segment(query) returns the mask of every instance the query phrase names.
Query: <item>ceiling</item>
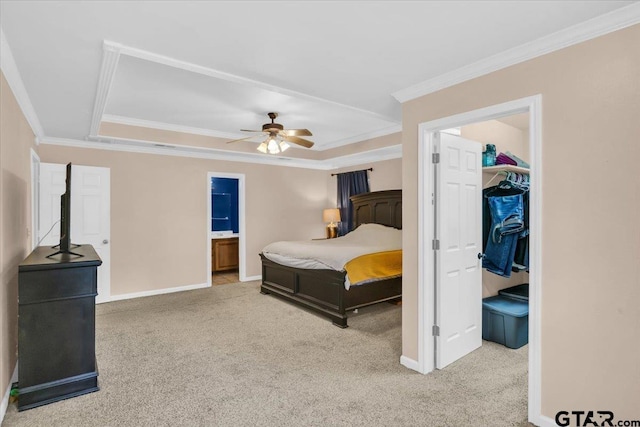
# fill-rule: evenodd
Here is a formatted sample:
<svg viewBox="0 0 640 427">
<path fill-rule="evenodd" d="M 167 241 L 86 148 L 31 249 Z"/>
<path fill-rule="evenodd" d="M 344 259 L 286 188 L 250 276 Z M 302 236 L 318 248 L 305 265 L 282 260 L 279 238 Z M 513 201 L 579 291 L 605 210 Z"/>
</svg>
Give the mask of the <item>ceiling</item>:
<svg viewBox="0 0 640 427">
<path fill-rule="evenodd" d="M 401 130 L 401 106 L 392 94 L 543 37 L 632 3 L 628 1 L 426 2 L 160 2 L 1 1 L 0 23 L 28 96 L 46 136 L 82 140 L 95 135 L 102 120 L 230 138 L 244 137 L 239 129 L 260 129 L 269 111 L 281 113 L 277 121 L 289 128 L 309 128 L 314 134 L 315 149 L 324 150 Z"/>
</svg>

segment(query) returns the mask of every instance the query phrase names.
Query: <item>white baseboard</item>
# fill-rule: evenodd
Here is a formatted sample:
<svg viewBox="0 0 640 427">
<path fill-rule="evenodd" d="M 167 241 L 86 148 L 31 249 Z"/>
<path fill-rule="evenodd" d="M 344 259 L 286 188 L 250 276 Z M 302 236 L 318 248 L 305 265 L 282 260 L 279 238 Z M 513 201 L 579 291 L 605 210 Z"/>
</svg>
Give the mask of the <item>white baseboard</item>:
<svg viewBox="0 0 640 427">
<path fill-rule="evenodd" d="M 540 414 L 537 420 L 529 421 L 532 423 L 540 427 L 557 427 L 557 425 L 555 421 L 551 418 Z"/>
<path fill-rule="evenodd" d="M 400 364 L 410 369 L 415 371 L 420 372 L 419 366 L 418 362 L 403 355 L 403 356 L 400 357 Z"/>
<path fill-rule="evenodd" d="M 243 282 L 250 281 L 254 281 L 263 279 L 261 275 L 257 275 L 255 276 L 249 276 L 244 278 Z"/>
<path fill-rule="evenodd" d="M 152 296 L 165 294 L 184 291 L 199 289 L 210 287 L 209 283 L 205 283 L 201 284 L 189 285 L 184 286 L 176 287 L 147 291 L 115 295 L 111 295 L 107 302 L 111 302 L 136 298 Z"/>
<path fill-rule="evenodd" d="M 0 425 L 3 420 L 7 410 L 9 401 L 10 393 L 12 384 L 17 381 L 18 377 L 18 365 L 16 361 L 16 365 L 11 378 L 6 390 L 0 403 Z"/>
</svg>

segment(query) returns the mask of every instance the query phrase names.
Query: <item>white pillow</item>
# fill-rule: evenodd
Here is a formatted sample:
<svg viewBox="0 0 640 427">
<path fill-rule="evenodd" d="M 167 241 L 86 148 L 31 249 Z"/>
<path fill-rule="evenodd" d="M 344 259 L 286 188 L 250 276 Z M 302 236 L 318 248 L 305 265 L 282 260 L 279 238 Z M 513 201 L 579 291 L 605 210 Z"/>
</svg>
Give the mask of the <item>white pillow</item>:
<svg viewBox="0 0 640 427">
<path fill-rule="evenodd" d="M 389 244 L 392 246 L 397 246 L 400 250 L 402 246 L 402 230 L 374 223 L 369 223 L 365 224 L 362 224 L 353 231 L 342 237 L 343 239 L 360 243 L 371 244 L 379 244 L 377 243 Z"/>
</svg>

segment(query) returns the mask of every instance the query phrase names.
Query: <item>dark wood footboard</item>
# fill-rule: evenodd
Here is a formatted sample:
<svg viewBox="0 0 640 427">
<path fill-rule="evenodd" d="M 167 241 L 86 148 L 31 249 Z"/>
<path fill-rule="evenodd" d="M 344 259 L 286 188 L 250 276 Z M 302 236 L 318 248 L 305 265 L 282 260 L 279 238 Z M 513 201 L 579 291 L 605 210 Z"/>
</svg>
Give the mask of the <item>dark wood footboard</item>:
<svg viewBox="0 0 640 427">
<path fill-rule="evenodd" d="M 301 269 L 281 265 L 270 260 L 260 253 L 262 261 L 262 277 L 261 294 L 271 294 L 311 310 L 330 319 L 336 326 L 347 328 L 347 312 L 354 309 L 377 303 L 399 298 L 402 293 L 402 278 L 397 278 L 379 281 L 363 285 L 351 287 L 348 291 L 344 288 L 345 273 L 332 270 Z"/>
</svg>

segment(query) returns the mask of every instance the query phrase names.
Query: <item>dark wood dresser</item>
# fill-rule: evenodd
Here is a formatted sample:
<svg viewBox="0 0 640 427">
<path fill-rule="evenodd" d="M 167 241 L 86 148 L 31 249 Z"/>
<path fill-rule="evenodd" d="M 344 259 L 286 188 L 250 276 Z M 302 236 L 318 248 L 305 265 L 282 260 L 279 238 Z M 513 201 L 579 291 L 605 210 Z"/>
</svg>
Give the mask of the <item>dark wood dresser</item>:
<svg viewBox="0 0 640 427">
<path fill-rule="evenodd" d="M 24 410 L 99 390 L 98 383 L 98 370 L 95 355 L 95 298 L 97 294 L 97 267 L 103 263 L 91 245 L 84 245 L 70 249 L 83 257 L 65 254 L 46 258 L 57 251 L 49 247 L 37 247 L 19 266 L 19 310 L 18 329 L 19 391 L 18 410 Z"/>
</svg>

